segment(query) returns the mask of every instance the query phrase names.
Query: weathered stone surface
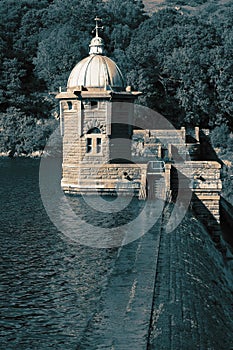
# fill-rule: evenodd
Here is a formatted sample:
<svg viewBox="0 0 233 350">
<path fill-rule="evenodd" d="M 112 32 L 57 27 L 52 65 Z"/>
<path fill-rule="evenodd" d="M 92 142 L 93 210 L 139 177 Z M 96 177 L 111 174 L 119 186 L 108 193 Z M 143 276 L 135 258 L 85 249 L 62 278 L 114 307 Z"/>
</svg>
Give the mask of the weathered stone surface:
<svg viewBox="0 0 233 350">
<path fill-rule="evenodd" d="M 148 336 L 150 325 L 151 311 L 153 299 L 153 291 L 156 275 L 157 257 L 160 238 L 160 220 L 155 227 L 143 237 L 132 243 L 119 249 L 118 256 L 113 270 L 110 276 L 105 290 L 103 291 L 100 303 L 97 307 L 95 315 L 91 320 L 78 346 L 79 350 L 94 349 L 129 350 L 127 349 L 141 350 L 147 348 Z"/>
<path fill-rule="evenodd" d="M 174 166 L 180 173 L 192 181 L 191 187 L 196 197 L 193 197 L 194 207 L 201 217 L 208 220 L 207 215 L 209 211 L 211 220 L 211 216 L 219 222 L 219 207 L 220 193 L 222 186 L 220 178 L 220 170 L 221 166 L 218 162 L 212 161 L 191 161 L 187 162 L 182 163 L 184 164 L 176 163 Z M 207 210 L 208 211 L 203 210 L 202 206 L 197 203 L 199 199 Z M 182 181 L 178 184 L 182 187 Z M 176 186 L 174 182 L 172 186 Z"/>
<path fill-rule="evenodd" d="M 155 288 L 154 305 L 149 350 L 205 349 L 216 350 L 220 349 L 225 350 L 232 349 L 233 345 L 232 339 L 233 325 L 231 313 L 232 272 L 230 266 L 224 265 L 221 254 L 217 251 L 207 233 L 201 225 L 193 216 L 188 214 L 179 227 L 169 234 L 162 230 Z"/>
</svg>

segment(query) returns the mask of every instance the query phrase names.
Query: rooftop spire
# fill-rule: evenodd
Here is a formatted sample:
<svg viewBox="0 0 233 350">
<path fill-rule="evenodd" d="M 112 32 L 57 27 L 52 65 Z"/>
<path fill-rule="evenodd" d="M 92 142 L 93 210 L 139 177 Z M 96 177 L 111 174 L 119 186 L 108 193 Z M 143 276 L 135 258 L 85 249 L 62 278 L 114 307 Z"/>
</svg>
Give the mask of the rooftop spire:
<svg viewBox="0 0 233 350">
<path fill-rule="evenodd" d="M 103 26 L 99 26 L 98 23 L 98 22 L 102 22 L 102 19 L 101 19 L 96 16 L 94 20 L 96 21 L 96 25 L 92 32 L 92 34 L 95 30 L 96 32 L 96 37 L 100 36 L 98 34 L 98 29 L 103 29 L 104 27 Z"/>
<path fill-rule="evenodd" d="M 94 54 L 102 54 L 103 52 L 104 44 L 103 39 L 99 37 L 99 29 L 103 29 L 104 28 L 103 26 L 99 26 L 99 22 L 103 21 L 102 20 L 96 16 L 95 21 L 96 21 L 96 25 L 92 32 L 92 33 L 96 32 L 96 36 L 92 39 L 90 45 L 89 44 L 90 50 L 89 54 L 91 55 Z"/>
</svg>

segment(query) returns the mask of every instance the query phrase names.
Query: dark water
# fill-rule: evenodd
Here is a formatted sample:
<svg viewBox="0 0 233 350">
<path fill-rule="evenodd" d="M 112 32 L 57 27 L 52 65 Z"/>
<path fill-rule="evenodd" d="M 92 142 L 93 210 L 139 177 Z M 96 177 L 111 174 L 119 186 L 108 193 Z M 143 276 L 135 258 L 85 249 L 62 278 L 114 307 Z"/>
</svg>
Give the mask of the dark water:
<svg viewBox="0 0 233 350">
<path fill-rule="evenodd" d="M 45 211 L 40 197 L 38 179 L 39 160 L 25 159 L 0 159 L 0 202 L 1 206 L 0 219 L 1 279 L 1 295 L 0 299 L 1 311 L 1 334 L 0 349 L 75 349 L 87 325 L 95 310 L 102 288 L 106 282 L 106 276 L 112 268 L 118 249 L 95 249 L 76 244 L 63 239 L 60 233 L 50 221 Z"/>
</svg>

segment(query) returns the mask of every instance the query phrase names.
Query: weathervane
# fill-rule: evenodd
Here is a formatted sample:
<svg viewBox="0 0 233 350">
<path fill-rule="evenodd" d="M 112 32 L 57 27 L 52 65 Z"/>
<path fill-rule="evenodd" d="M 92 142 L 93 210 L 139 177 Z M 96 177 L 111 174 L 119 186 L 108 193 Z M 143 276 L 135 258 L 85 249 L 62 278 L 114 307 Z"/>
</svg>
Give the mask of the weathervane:
<svg viewBox="0 0 233 350">
<path fill-rule="evenodd" d="M 102 19 L 101 19 L 96 16 L 94 20 L 96 21 L 96 25 L 94 29 L 92 31 L 93 34 L 96 30 L 96 37 L 98 37 L 98 30 L 101 29 L 103 30 L 105 28 L 103 26 L 99 26 L 98 23 L 98 22 L 102 22 Z"/>
</svg>

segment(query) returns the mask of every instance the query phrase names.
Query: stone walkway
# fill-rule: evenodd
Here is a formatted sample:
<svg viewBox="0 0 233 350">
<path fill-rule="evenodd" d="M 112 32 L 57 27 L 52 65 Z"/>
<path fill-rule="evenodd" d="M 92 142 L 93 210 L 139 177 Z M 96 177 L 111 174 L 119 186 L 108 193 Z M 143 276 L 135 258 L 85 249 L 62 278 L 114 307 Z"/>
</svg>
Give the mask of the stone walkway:
<svg viewBox="0 0 233 350">
<path fill-rule="evenodd" d="M 125 350 L 129 349 L 136 350 L 146 349 L 147 347 L 151 318 L 151 314 L 157 263 L 158 250 L 160 238 L 161 217 L 155 227 L 142 237 L 132 243 L 121 248 L 112 273 L 110 276 L 106 287 L 102 294 L 101 301 L 97 308 L 94 316 L 90 321 L 82 339 L 80 339 L 79 350 L 94 349 Z"/>
<path fill-rule="evenodd" d="M 80 341 L 77 350 L 96 350 L 100 349 L 119 350 L 233 350 L 232 336 L 233 332 L 233 323 L 230 317 L 232 313 L 232 299 L 228 281 L 232 281 L 232 275 L 224 263 L 220 252 L 215 248 L 214 244 L 202 226 L 193 216 L 188 214 L 179 226 L 172 233 L 167 233 L 162 227 L 161 220 L 145 235 L 136 241 L 126 246 L 120 248 L 116 262 L 105 289 L 103 290 L 101 300 Z M 164 221 L 169 214 L 168 208 L 164 214 Z"/>
</svg>

